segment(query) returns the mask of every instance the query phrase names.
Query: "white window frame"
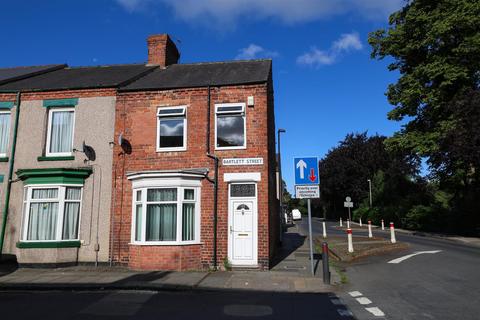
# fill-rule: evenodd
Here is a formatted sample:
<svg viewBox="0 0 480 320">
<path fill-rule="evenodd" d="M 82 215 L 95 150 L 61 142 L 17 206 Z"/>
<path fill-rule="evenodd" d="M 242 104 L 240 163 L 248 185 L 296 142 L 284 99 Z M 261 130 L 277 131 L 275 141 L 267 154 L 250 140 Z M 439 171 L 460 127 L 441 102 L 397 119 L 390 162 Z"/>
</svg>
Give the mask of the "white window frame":
<svg viewBox="0 0 480 320">
<path fill-rule="evenodd" d="M 11 111 L 9 110 L 0 110 L 0 114 L 8 114 L 10 115 L 9 122 L 9 134 L 8 132 L 9 139 L 8 143 L 6 147 L 7 151 L 10 143 L 10 138 L 11 122 Z M 6 157 L 8 151 L 4 153 L 0 153 L 0 157 Z"/>
<path fill-rule="evenodd" d="M 187 151 L 187 105 L 181 105 L 180 106 L 158 107 L 157 110 L 157 124 L 156 147 L 156 151 L 159 152 L 183 151 Z M 160 147 L 160 124 L 162 118 L 167 119 L 179 119 L 183 118 L 184 121 L 183 126 L 183 147 Z M 167 115 L 160 115 L 160 110 L 172 110 L 175 109 L 182 109 L 183 111 L 179 113 L 175 113 Z"/>
<path fill-rule="evenodd" d="M 242 149 L 246 149 L 247 145 L 247 135 L 246 116 L 247 118 L 246 111 L 246 104 L 244 103 L 224 103 L 220 104 L 215 104 L 215 139 L 214 143 L 215 145 L 215 150 L 229 150 Z M 244 134 L 244 142 L 242 146 L 220 147 L 217 144 L 217 121 L 218 115 L 231 114 L 239 114 L 239 113 L 243 114 Z M 236 106 L 240 106 L 242 107 L 242 111 L 220 111 L 219 113 L 218 109 L 222 107 L 233 107 Z"/>
<path fill-rule="evenodd" d="M 84 187 L 85 186 L 77 184 L 40 184 L 38 185 L 27 185 L 24 187 L 23 206 L 23 212 L 24 216 L 23 221 L 21 241 L 24 242 L 60 242 L 79 241 L 80 239 L 83 195 Z M 56 232 L 55 239 L 51 240 L 29 240 L 27 239 L 30 214 L 30 204 L 33 202 L 59 202 L 58 208 Z M 80 202 L 79 212 L 77 237 L 74 239 L 62 239 L 65 203 L 66 202 Z M 34 189 L 51 189 L 56 187 L 58 190 L 57 198 L 53 199 L 35 199 L 31 199 L 32 191 Z M 80 188 L 80 200 L 65 200 L 66 188 L 68 187 Z"/>
<path fill-rule="evenodd" d="M 65 107 L 59 108 L 53 107 L 55 108 L 49 108 L 48 115 L 47 141 L 46 146 L 46 156 L 71 156 L 73 153 L 74 136 L 75 130 L 75 108 L 73 107 Z M 73 111 L 73 118 L 72 139 L 71 143 L 72 149 L 72 151 L 68 152 L 50 152 L 51 136 L 52 123 L 53 113 L 56 112 L 65 112 L 67 111 Z"/>
<path fill-rule="evenodd" d="M 131 244 L 138 245 L 153 245 L 157 246 L 174 245 L 185 245 L 200 244 L 200 233 L 201 217 L 200 210 L 201 206 L 200 202 L 201 196 L 200 197 L 201 188 L 196 186 L 168 185 L 157 186 L 149 185 L 133 189 L 132 204 Z M 176 216 L 176 241 L 146 241 L 146 226 L 147 204 L 154 204 L 156 203 L 176 203 L 177 207 Z M 194 220 L 194 240 L 182 241 L 183 203 L 195 203 Z M 174 201 L 147 202 L 147 189 L 177 189 L 177 199 Z M 140 240 L 135 240 L 136 224 L 136 206 L 141 203 L 142 209 L 142 222 Z M 190 189 L 194 190 L 194 200 L 184 200 L 184 189 Z M 141 201 L 136 201 L 136 195 L 137 191 L 141 191 Z"/>
</svg>

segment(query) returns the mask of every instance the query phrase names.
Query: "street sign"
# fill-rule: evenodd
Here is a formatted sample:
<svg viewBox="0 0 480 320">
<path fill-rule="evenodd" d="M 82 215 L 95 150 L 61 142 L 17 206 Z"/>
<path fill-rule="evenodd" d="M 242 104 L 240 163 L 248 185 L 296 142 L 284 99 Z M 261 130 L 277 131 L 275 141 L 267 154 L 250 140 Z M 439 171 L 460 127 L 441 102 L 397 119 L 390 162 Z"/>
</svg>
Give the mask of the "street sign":
<svg viewBox="0 0 480 320">
<path fill-rule="evenodd" d="M 353 202 L 351 202 L 351 198 L 347 196 L 344 203 L 344 207 L 349 208 L 353 208 Z"/>
<path fill-rule="evenodd" d="M 320 197 L 319 186 L 317 185 L 299 185 L 295 186 L 296 195 L 295 197 L 299 199 L 303 199 L 318 198 Z"/>
<path fill-rule="evenodd" d="M 294 158 L 295 182 L 296 185 L 308 185 L 319 184 L 318 163 L 318 159 L 315 157 L 305 157 L 303 158 Z"/>
</svg>

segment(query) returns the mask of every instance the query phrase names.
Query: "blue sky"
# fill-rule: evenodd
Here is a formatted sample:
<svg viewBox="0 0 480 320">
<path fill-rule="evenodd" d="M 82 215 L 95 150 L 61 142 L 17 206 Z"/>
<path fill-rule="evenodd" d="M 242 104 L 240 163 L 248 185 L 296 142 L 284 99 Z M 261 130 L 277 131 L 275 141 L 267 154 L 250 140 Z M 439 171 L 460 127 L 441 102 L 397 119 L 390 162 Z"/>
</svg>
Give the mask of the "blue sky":
<svg viewBox="0 0 480 320">
<path fill-rule="evenodd" d="M 180 62 L 193 62 L 272 57 L 274 62 L 276 124 L 278 128 L 285 128 L 287 132 L 282 135 L 282 155 L 283 173 L 289 189 L 293 191 L 293 157 L 306 155 L 321 157 L 348 133 L 365 131 L 389 135 L 400 128 L 400 124 L 385 119 L 390 107 L 384 94 L 388 85 L 396 80 L 397 75 L 386 70 L 387 62 L 369 59 L 371 50 L 367 42 L 368 32 L 387 26 L 388 14 L 402 6 L 403 0 L 182 0 L 116 0 L 50 1 L 18 0 L 3 2 L 0 14 L 0 36 L 2 40 L 0 67 L 57 63 L 67 63 L 72 66 L 142 62 L 146 60 L 146 36 L 157 33 L 169 33 L 176 40 L 182 56 Z"/>
</svg>

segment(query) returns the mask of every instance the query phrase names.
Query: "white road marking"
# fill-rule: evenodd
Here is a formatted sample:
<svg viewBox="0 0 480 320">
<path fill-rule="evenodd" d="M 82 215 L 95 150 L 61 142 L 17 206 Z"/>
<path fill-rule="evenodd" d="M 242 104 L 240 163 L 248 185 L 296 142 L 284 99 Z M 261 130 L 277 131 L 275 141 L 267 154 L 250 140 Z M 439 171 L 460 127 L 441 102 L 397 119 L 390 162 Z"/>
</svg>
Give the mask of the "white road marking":
<svg viewBox="0 0 480 320">
<path fill-rule="evenodd" d="M 360 304 L 365 305 L 371 304 L 372 302 L 371 300 L 365 297 L 358 297 L 360 298 L 356 298 L 356 299 Z"/>
<path fill-rule="evenodd" d="M 385 316 L 385 314 L 377 307 L 372 307 L 368 308 L 364 308 L 375 316 Z"/>
<path fill-rule="evenodd" d="M 358 291 L 351 291 L 353 292 L 349 292 L 349 295 L 353 297 L 363 296 L 362 295 L 362 293 Z"/>
<path fill-rule="evenodd" d="M 340 305 L 344 304 L 339 300 L 341 299 L 330 299 L 333 304 L 336 305 Z"/>
<path fill-rule="evenodd" d="M 338 312 L 340 316 L 348 316 L 353 317 L 353 315 L 351 311 L 343 309 L 337 309 L 337 313 Z"/>
<path fill-rule="evenodd" d="M 441 252 L 443 250 L 434 250 L 430 251 L 418 251 L 412 254 L 407 255 L 399 258 L 388 261 L 388 263 L 393 264 L 397 264 L 414 256 L 422 254 L 433 254 Z"/>
</svg>

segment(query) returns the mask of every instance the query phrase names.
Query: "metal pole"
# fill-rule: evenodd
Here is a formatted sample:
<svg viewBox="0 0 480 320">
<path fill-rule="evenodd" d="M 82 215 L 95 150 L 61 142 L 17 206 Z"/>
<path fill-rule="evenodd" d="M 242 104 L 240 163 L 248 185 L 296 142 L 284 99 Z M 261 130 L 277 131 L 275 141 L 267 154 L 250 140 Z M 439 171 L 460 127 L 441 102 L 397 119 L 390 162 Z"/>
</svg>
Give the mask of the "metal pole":
<svg viewBox="0 0 480 320">
<path fill-rule="evenodd" d="M 348 207 L 348 213 L 350 222 L 351 220 L 351 218 L 350 207 Z"/>
<path fill-rule="evenodd" d="M 330 284 L 330 277 L 331 275 L 329 269 L 329 258 L 328 247 L 328 243 L 324 242 L 323 241 L 322 248 L 322 254 L 323 274 L 323 282 L 326 284 Z"/>
<path fill-rule="evenodd" d="M 279 211 L 280 221 L 279 219 L 280 226 L 280 230 L 279 239 L 280 243 L 282 242 L 283 238 L 283 187 L 283 181 L 281 163 L 281 152 L 280 133 L 286 132 L 285 129 L 278 129 L 277 134 L 278 138 L 278 157 L 279 177 L 279 181 L 280 179 L 279 186 L 279 204 L 280 206 Z"/>
<path fill-rule="evenodd" d="M 315 275 L 314 270 L 313 251 L 313 242 L 312 238 L 313 238 L 312 232 L 312 228 L 311 209 L 311 202 L 310 197 L 307 202 L 308 204 L 308 213 L 309 233 L 309 238 L 310 252 L 311 272 L 313 277 Z"/>
</svg>

